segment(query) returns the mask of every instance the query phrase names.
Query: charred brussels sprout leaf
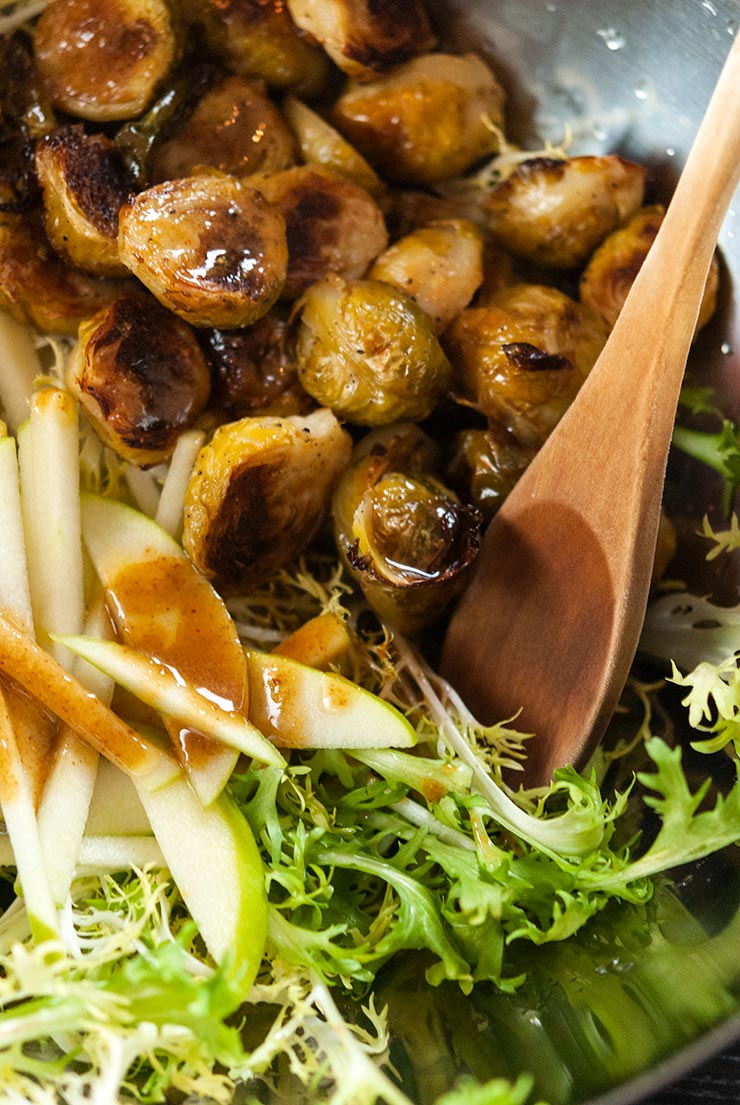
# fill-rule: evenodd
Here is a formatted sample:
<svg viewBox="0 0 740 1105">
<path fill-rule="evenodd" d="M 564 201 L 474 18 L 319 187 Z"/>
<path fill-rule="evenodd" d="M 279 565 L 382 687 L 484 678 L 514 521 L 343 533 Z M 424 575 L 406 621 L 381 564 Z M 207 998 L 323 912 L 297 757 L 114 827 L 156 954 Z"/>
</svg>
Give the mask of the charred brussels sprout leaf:
<svg viewBox="0 0 740 1105">
<path fill-rule="evenodd" d="M 450 600 L 462 589 L 479 548 L 481 516 L 476 509 L 465 505 L 430 471 L 436 453 L 433 444 L 419 428 L 409 423 L 373 432 L 358 445 L 351 466 L 341 478 L 332 502 L 336 544 L 373 609 L 400 632 L 414 632 L 438 616 Z"/>
<path fill-rule="evenodd" d="M 433 322 L 411 298 L 379 280 L 347 281 L 333 275 L 311 286 L 304 295 L 297 347 L 300 379 L 306 391 L 321 403 L 354 423 L 371 426 L 386 425 L 402 419 L 423 419 L 429 415 L 450 382 L 451 368 L 435 336 Z"/>
</svg>

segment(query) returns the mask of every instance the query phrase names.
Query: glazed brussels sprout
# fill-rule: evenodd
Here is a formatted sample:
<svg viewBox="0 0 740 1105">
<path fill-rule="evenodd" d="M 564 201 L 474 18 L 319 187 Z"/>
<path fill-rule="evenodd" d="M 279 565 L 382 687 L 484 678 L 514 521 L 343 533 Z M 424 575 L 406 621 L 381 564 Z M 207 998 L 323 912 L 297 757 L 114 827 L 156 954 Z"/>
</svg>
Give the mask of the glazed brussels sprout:
<svg viewBox="0 0 740 1105">
<path fill-rule="evenodd" d="M 501 244 L 516 255 L 552 267 L 569 268 L 582 264 L 605 237 L 638 209 L 643 201 L 645 173 L 644 168 L 614 155 L 600 157 L 586 156 L 563 159 L 539 157 L 521 162 L 508 178 L 492 188 L 485 203 L 488 225 Z"/>
<path fill-rule="evenodd" d="M 459 175 L 481 158 L 498 150 L 499 140 L 496 128 L 502 126 L 504 94 L 494 75 L 478 57 L 471 55 L 428 54 L 403 64 L 384 77 L 369 83 L 350 87 L 335 103 L 332 116 L 337 127 L 385 177 L 400 184 L 431 184 Z"/>
<path fill-rule="evenodd" d="M 39 143 L 36 152 L 36 169 L 43 193 L 47 237 L 57 252 L 75 266 L 98 275 L 112 276 L 128 274 L 118 255 L 118 217 L 120 209 L 133 187 L 133 182 L 126 171 L 113 142 L 102 135 L 86 135 L 81 125 L 67 125 L 56 129 Z"/>
<path fill-rule="evenodd" d="M 376 72 L 388 69 L 432 48 L 435 42 L 423 4 L 419 0 L 337 0 L 287 0 L 289 11 L 298 27 L 321 44 L 338 67 L 346 73 L 359 79 L 372 79 Z"/>
<path fill-rule="evenodd" d="M 295 299 L 313 283 L 332 273 L 352 279 L 364 275 L 370 263 L 387 246 L 388 236 L 382 212 L 370 195 L 361 187 L 328 169 L 318 166 L 300 166 L 251 181 L 285 219 L 288 250 L 287 276 L 281 292 L 282 298 Z"/>
<path fill-rule="evenodd" d="M 306 391 L 318 402 L 353 422 L 370 426 L 386 425 L 402 419 L 423 419 L 429 415 L 449 383 L 452 370 L 435 336 L 432 323 L 411 298 L 379 280 L 347 281 L 332 275 L 311 286 L 304 295 L 297 344 L 299 378 Z"/>
<path fill-rule="evenodd" d="M 225 593 L 248 592 L 305 549 L 316 536 L 327 513 L 332 491 L 340 472 L 348 465 L 352 441 L 330 410 L 318 410 L 304 416 L 248 418 L 221 426 L 200 452 L 186 494 L 183 545 L 199 569 Z"/>
<path fill-rule="evenodd" d="M 342 476 L 334 494 L 332 507 L 336 545 L 373 609 L 400 632 L 413 633 L 440 615 L 449 601 L 461 590 L 480 546 L 480 516 L 477 510 L 461 503 L 431 472 L 436 450 L 430 439 L 414 424 L 403 424 L 372 432 L 357 446 L 350 466 Z"/>
<path fill-rule="evenodd" d="M 284 0 L 183 0 L 182 9 L 185 16 L 193 25 L 191 35 L 204 35 L 210 51 L 225 62 L 229 69 L 240 76 L 261 78 L 271 88 L 278 90 L 293 89 L 297 94 L 309 96 L 318 94 L 325 88 L 329 72 L 328 60 L 325 54 L 306 37 L 299 34 L 289 14 Z"/>
<path fill-rule="evenodd" d="M 542 444 L 567 409 L 582 383 L 583 375 L 573 362 L 560 351 L 538 327 L 501 307 L 469 308 L 460 314 L 445 335 L 445 344 L 456 371 L 463 396 L 489 418 L 512 433 L 522 445 L 536 447 Z"/>
<path fill-rule="evenodd" d="M 319 165 L 331 170 L 361 186 L 378 201 L 386 197 L 386 187 L 367 161 L 344 137 L 321 116 L 297 98 L 288 95 L 283 102 L 283 112 L 298 144 L 303 160 L 308 164 Z"/>
<path fill-rule="evenodd" d="M 62 111 L 96 122 L 126 119 L 140 115 L 147 107 L 176 60 L 178 49 L 169 6 L 164 0 L 49 0 L 37 25 L 34 41 L 37 64 L 52 102 Z"/>
<path fill-rule="evenodd" d="M 134 281 L 99 279 L 70 267 L 52 252 L 39 220 L 16 213 L 0 213 L 0 310 L 6 311 L 19 322 L 33 325 L 45 332 L 76 336 L 79 322 L 131 289 Z"/>
<path fill-rule="evenodd" d="M 232 177 L 218 173 L 161 183 L 141 192 L 122 208 L 119 219 L 119 250 L 123 262 L 165 306 L 193 325 L 232 328 L 248 326 L 266 313 L 278 297 L 286 278 L 288 256 L 284 219 L 260 194 Z"/>
<path fill-rule="evenodd" d="M 69 359 L 67 383 L 102 440 L 126 460 L 138 466 L 148 466 L 165 460 L 171 453 L 181 432 L 191 426 L 207 402 L 210 390 L 210 373 L 194 334 L 188 326 L 148 296 L 132 295 L 120 298 L 80 325 L 78 341 Z"/>
<path fill-rule="evenodd" d="M 39 197 L 34 168 L 34 141 L 50 130 L 54 124 L 53 112 L 43 93 L 32 55 L 27 47 L 26 40 L 18 33 L 11 35 L 0 35 L 0 151 L 0 210 L 17 211 L 29 209 Z"/>
<path fill-rule="evenodd" d="M 437 332 L 442 332 L 453 319 L 468 305 L 483 278 L 483 239 L 475 225 L 465 220 L 450 220 L 431 224 L 415 231 L 394 243 L 376 260 L 369 273 L 369 277 L 387 282 L 413 298 L 433 321 Z"/>
<path fill-rule="evenodd" d="M 640 210 L 624 225 L 609 235 L 594 253 L 582 275 L 580 283 L 580 299 L 600 317 L 608 328 L 613 327 L 631 288 L 663 221 L 664 208 L 658 204 Z M 719 279 L 719 266 L 715 255 L 710 269 L 697 323 L 697 331 L 710 319 L 715 310 Z"/>
<path fill-rule="evenodd" d="M 255 82 L 239 77 L 228 77 L 206 92 L 173 136 L 155 146 L 151 156 L 151 180 L 157 182 L 188 176 L 206 166 L 240 177 L 259 172 L 272 172 L 287 168 L 296 162 L 296 148 L 291 132 L 277 109 Z"/>
<path fill-rule="evenodd" d="M 466 501 L 472 502 L 480 511 L 484 519 L 490 521 L 536 454 L 536 448 L 521 445 L 511 434 L 494 425 L 488 429 L 470 429 L 462 431 L 456 438 L 454 453 L 448 467 L 448 474 L 453 486 L 462 488 Z"/>
<path fill-rule="evenodd" d="M 299 383 L 289 320 L 274 309 L 269 314 L 247 329 L 233 330 L 202 330 L 198 332 L 200 343 L 211 369 L 213 383 L 212 402 L 232 420 L 250 415 L 267 414 L 277 416 L 305 413 L 315 405 Z"/>
<path fill-rule="evenodd" d="M 537 332 L 537 345 L 546 352 L 559 355 L 570 361 L 584 378 L 589 373 L 605 344 L 606 330 L 602 323 L 589 307 L 576 301 L 553 287 L 537 284 L 517 283 L 489 291 L 477 299 L 476 306 L 499 307 Z"/>
</svg>

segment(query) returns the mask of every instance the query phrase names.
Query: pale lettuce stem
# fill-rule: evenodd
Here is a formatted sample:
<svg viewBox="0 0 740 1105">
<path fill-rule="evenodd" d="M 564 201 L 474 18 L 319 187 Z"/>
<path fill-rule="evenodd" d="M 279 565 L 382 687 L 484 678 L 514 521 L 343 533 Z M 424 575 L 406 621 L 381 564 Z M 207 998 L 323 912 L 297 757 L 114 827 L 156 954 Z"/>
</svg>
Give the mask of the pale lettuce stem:
<svg viewBox="0 0 740 1105">
<path fill-rule="evenodd" d="M 0 312 L 0 405 L 9 428 L 14 434 L 29 415 L 30 401 L 35 379 L 41 372 L 41 366 L 31 331 L 4 312 Z M 7 32 L 9 22 L 19 23 L 16 12 L 12 17 L 0 20 L 0 34 Z"/>
<path fill-rule="evenodd" d="M 156 515 L 160 499 L 160 489 L 152 473 L 128 464 L 125 470 L 125 480 L 139 510 L 146 515 L 153 519 Z"/>
<path fill-rule="evenodd" d="M 180 540 L 183 524 L 185 491 L 197 456 L 205 440 L 205 434 L 199 430 L 189 430 L 180 434 L 173 452 L 154 518 L 161 528 L 176 540 Z"/>
</svg>

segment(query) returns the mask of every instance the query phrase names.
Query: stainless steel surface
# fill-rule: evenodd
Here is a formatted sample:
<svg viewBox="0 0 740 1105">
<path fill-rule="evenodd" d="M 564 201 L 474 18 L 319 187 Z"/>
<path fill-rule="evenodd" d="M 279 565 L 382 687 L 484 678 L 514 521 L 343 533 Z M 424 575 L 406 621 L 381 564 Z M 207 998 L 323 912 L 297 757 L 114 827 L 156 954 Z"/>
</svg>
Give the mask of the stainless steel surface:
<svg viewBox="0 0 740 1105">
<path fill-rule="evenodd" d="M 678 174 L 740 20 L 740 0 L 439 0 L 432 4 L 442 41 L 486 53 L 509 94 L 508 134 L 525 148 L 539 149 L 546 140 L 558 144 L 570 132 L 572 153 L 618 152 L 650 166 L 650 198 L 666 199 Z M 680 875 L 679 898 L 693 884 L 688 903 L 696 918 L 696 929 L 680 935 L 678 956 L 671 952 L 662 964 L 653 947 L 629 949 L 619 966 L 623 986 L 611 1001 L 607 970 L 584 987 L 581 1010 L 565 1009 L 561 994 L 544 985 L 531 1005 L 487 1006 L 488 1027 L 478 1029 L 477 1056 L 487 1047 L 497 1053 L 493 1071 L 513 1075 L 519 1069 L 538 1069 L 537 1094 L 558 1105 L 632 1105 L 671 1083 L 740 1036 L 740 865 L 737 851 Z M 740 416 L 740 213 L 739 195 L 721 231 L 722 293 L 716 318 L 696 345 L 688 370 L 693 381 L 715 387 L 727 414 Z M 712 493 L 692 467 L 679 474 L 683 482 L 680 494 L 690 513 L 700 514 Z M 435 1011 L 442 1033 L 454 1034 L 454 1015 L 441 1003 Z M 737 602 L 738 571 L 733 565 L 724 583 Z M 430 1069 L 420 1072 L 421 1084 L 438 1076 Z M 446 1054 L 428 1062 L 450 1063 Z M 587 1043 L 575 1038 L 586 1027 Z"/>
</svg>

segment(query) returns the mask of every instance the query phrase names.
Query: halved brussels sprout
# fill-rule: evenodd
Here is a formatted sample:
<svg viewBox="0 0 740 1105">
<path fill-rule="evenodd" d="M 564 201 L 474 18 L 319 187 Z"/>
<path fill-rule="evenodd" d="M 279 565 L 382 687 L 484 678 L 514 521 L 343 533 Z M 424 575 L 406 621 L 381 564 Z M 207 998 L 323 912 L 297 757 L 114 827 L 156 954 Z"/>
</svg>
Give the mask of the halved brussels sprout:
<svg viewBox="0 0 740 1105">
<path fill-rule="evenodd" d="M 570 405 L 583 380 L 583 373 L 552 336 L 535 323 L 503 307 L 492 306 L 466 309 L 458 317 L 445 334 L 445 346 L 456 370 L 463 395 L 487 417 L 510 431 L 522 445 L 536 447 L 541 445 Z"/>
<path fill-rule="evenodd" d="M 194 325 L 233 328 L 247 326 L 266 314 L 279 295 L 286 278 L 288 256 L 284 219 L 259 192 L 242 184 L 237 178 L 216 173 L 161 183 L 142 192 L 122 208 L 119 220 L 119 246 L 121 259 L 163 305 Z"/>
<path fill-rule="evenodd" d="M 231 420 L 251 415 L 265 415 L 282 416 L 305 413 L 315 405 L 299 382 L 289 320 L 275 309 L 249 328 L 236 330 L 201 330 L 198 334 L 202 349 L 211 368 L 213 383 L 212 402 Z"/>
<path fill-rule="evenodd" d="M 134 281 L 100 279 L 72 268 L 53 253 L 39 221 L 16 213 L 0 213 L 0 310 L 5 310 L 19 322 L 33 325 L 43 331 L 76 336 L 79 322 L 134 287 Z"/>
<path fill-rule="evenodd" d="M 49 0 L 36 27 L 34 40 L 36 60 L 47 90 L 55 106 L 68 113 L 97 122 L 125 119 L 140 115 L 152 100 L 158 87 L 167 76 L 177 56 L 178 46 L 168 3 L 164 0 Z"/>
<path fill-rule="evenodd" d="M 371 606 L 381 618 L 403 633 L 414 632 L 438 617 L 450 600 L 462 589 L 480 546 L 480 515 L 476 509 L 465 505 L 432 473 L 436 447 L 418 426 L 408 423 L 376 430 L 361 441 L 334 494 L 332 507 L 336 545 Z"/>
<path fill-rule="evenodd" d="M 386 425 L 402 419 L 423 419 L 429 415 L 450 382 L 451 367 L 435 336 L 433 324 L 412 299 L 379 280 L 347 281 L 332 275 L 311 286 L 301 299 L 302 311 L 296 346 L 300 381 L 307 392 L 320 403 L 353 422 L 370 426 Z"/>
<path fill-rule="evenodd" d="M 329 410 L 318 410 L 304 416 L 248 418 L 221 426 L 200 452 L 186 492 L 183 545 L 199 569 L 224 593 L 245 593 L 271 576 L 277 569 L 305 550 L 319 531 L 327 513 L 332 490 L 351 453 L 351 438 Z"/>
<path fill-rule="evenodd" d="M 190 34 L 204 34 L 208 48 L 226 63 L 229 69 L 240 76 L 261 78 L 270 87 L 278 90 L 293 89 L 298 94 L 309 96 L 319 94 L 325 89 L 329 71 L 328 59 L 323 51 L 298 32 L 289 14 L 284 0 L 184 0 L 184 14 L 195 26 Z"/>
<path fill-rule="evenodd" d="M 332 273 L 351 279 L 363 276 L 371 262 L 387 245 L 388 235 L 381 210 L 366 190 L 339 174 L 320 166 L 299 166 L 249 181 L 270 201 L 285 220 L 288 249 L 287 277 L 281 293 L 283 298 L 296 298 L 313 283 Z"/>
<path fill-rule="evenodd" d="M 449 324 L 469 303 L 483 278 L 483 238 L 474 224 L 466 220 L 459 219 L 429 224 L 398 240 L 376 259 L 369 273 L 370 278 L 385 281 L 411 297 L 433 321 L 437 332 L 442 332 Z"/>
<path fill-rule="evenodd" d="M 490 70 L 479 57 L 469 55 L 427 54 L 399 66 L 387 76 L 365 84 L 350 87 L 335 103 L 332 117 L 337 126 L 387 178 L 398 183 L 431 184 L 459 175 L 481 158 L 499 148 L 498 128 L 503 124 L 503 91 Z"/>
<path fill-rule="evenodd" d="M 609 235 L 595 251 L 581 277 L 579 289 L 581 300 L 600 317 L 608 328 L 613 327 L 637 275 L 661 226 L 664 216 L 664 208 L 658 204 L 643 208 L 631 217 L 627 223 Z M 714 255 L 703 296 L 697 323 L 697 331 L 710 319 L 715 310 L 719 279 L 719 265 Z"/>
<path fill-rule="evenodd" d="M 113 142 L 102 135 L 86 135 L 81 125 L 65 125 L 54 130 L 38 144 L 36 152 L 36 169 L 43 193 L 47 237 L 57 252 L 75 266 L 98 275 L 111 276 L 126 275 L 127 271 L 118 255 L 118 216 L 121 207 L 133 188 L 133 182 L 126 170 Z"/>
<path fill-rule="evenodd" d="M 155 146 L 150 159 L 150 173 L 153 183 L 189 176 L 205 166 L 240 177 L 259 172 L 276 172 L 296 163 L 296 148 L 292 134 L 277 108 L 261 90 L 257 83 L 240 77 L 233 76 L 225 79 L 205 93 L 192 112 L 170 137 Z"/>
<path fill-rule="evenodd" d="M 490 521 L 536 454 L 536 448 L 521 445 L 512 435 L 500 427 L 493 426 L 488 429 L 470 429 L 462 431 L 457 435 L 454 454 L 447 469 L 449 477 L 454 486 L 464 488 L 464 497 L 478 508 L 485 519 Z"/>
<path fill-rule="evenodd" d="M 372 79 L 376 72 L 388 69 L 432 48 L 435 41 L 422 0 L 407 0 L 403 3 L 380 3 L 376 0 L 287 0 L 289 11 L 298 27 L 321 44 L 338 67 L 346 73 L 359 79 Z"/>
<path fill-rule="evenodd" d="M 194 334 L 188 326 L 147 295 L 121 297 L 80 325 L 78 341 L 70 356 L 67 375 L 68 388 L 77 398 L 101 439 L 125 459 L 138 466 L 152 465 L 165 460 L 171 453 L 181 432 L 191 426 L 207 402 L 210 390 L 210 373 Z"/>
<path fill-rule="evenodd" d="M 584 262 L 596 246 L 613 230 L 640 207 L 644 195 L 645 168 L 614 155 L 597 157 L 585 156 L 563 159 L 540 157 L 522 161 L 508 178 L 492 188 L 486 200 L 487 223 L 499 241 L 514 254 L 546 265 L 561 268 L 575 267 Z"/>
<path fill-rule="evenodd" d="M 283 112 L 300 148 L 303 159 L 307 164 L 319 165 L 331 170 L 361 186 L 378 201 L 383 200 L 386 194 L 386 187 L 367 161 L 344 137 L 321 116 L 297 98 L 288 95 L 283 104 Z"/>
</svg>

